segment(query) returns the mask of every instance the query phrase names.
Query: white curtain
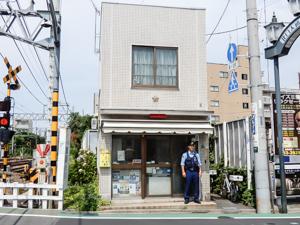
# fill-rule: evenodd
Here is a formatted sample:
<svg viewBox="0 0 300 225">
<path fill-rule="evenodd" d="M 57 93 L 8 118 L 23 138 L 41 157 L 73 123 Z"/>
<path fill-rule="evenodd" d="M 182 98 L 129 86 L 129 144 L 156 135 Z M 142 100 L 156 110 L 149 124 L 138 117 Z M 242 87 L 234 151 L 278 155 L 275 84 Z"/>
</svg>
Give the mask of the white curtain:
<svg viewBox="0 0 300 225">
<path fill-rule="evenodd" d="M 157 49 L 156 52 L 157 69 L 156 70 L 156 85 L 171 86 L 176 86 L 177 80 L 177 50 L 175 49 Z"/>
<path fill-rule="evenodd" d="M 154 80 L 153 61 L 153 48 L 143 47 L 133 47 L 133 84 L 140 85 L 154 85 Z"/>
</svg>

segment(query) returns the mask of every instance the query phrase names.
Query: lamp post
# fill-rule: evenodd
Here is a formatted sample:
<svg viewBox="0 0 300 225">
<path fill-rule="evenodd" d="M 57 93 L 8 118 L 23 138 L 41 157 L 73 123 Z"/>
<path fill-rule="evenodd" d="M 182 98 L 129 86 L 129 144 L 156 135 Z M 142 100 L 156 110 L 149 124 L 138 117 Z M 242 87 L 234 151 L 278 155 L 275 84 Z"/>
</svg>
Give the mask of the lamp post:
<svg viewBox="0 0 300 225">
<path fill-rule="evenodd" d="M 275 86 L 276 100 L 277 122 L 277 141 L 279 152 L 280 169 L 281 197 L 282 212 L 287 213 L 286 187 L 286 181 L 285 183 L 286 178 L 284 164 L 284 159 L 283 148 L 282 144 L 283 142 L 282 127 L 282 123 L 281 100 L 280 82 L 279 71 L 279 58 L 280 57 L 276 56 L 273 58 L 274 62 L 274 70 Z M 274 45 L 277 41 L 284 27 L 284 23 L 278 23 L 276 18 L 275 13 L 273 15 L 272 22 L 269 24 L 265 26 L 266 31 L 268 40 Z"/>
<path fill-rule="evenodd" d="M 273 45 L 265 49 L 265 55 L 266 59 L 273 59 L 274 63 L 274 72 L 275 84 L 276 100 L 277 122 L 277 139 L 279 154 L 280 167 L 281 197 L 282 213 L 287 213 L 286 183 L 286 178 L 284 164 L 283 140 L 282 129 L 282 123 L 281 100 L 280 82 L 279 69 L 279 57 L 283 56 L 288 55 L 289 51 L 293 44 L 299 36 L 300 26 L 300 0 L 287 0 L 290 8 L 291 13 L 296 17 L 284 30 L 284 24 L 277 22 L 277 19 L 274 13 L 271 23 L 265 26 L 267 34 L 268 39 Z"/>
<path fill-rule="evenodd" d="M 288 0 L 289 5 L 291 13 L 295 16 L 296 16 L 296 17 L 300 15 L 300 0 Z"/>
</svg>

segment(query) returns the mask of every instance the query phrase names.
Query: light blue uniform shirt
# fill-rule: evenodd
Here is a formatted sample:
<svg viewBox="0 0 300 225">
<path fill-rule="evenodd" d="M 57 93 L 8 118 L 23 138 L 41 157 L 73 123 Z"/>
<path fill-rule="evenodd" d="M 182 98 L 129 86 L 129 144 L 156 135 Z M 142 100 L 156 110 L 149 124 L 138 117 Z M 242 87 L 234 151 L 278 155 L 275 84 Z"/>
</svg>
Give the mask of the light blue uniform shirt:
<svg viewBox="0 0 300 225">
<path fill-rule="evenodd" d="M 198 162 L 198 163 L 199 168 L 202 164 L 201 163 L 200 155 L 196 152 L 189 152 L 188 150 L 189 157 L 191 158 L 195 157 L 193 156 L 196 155 Z M 185 166 L 185 161 L 187 158 L 187 152 L 186 152 L 182 154 L 181 162 L 181 166 Z"/>
</svg>

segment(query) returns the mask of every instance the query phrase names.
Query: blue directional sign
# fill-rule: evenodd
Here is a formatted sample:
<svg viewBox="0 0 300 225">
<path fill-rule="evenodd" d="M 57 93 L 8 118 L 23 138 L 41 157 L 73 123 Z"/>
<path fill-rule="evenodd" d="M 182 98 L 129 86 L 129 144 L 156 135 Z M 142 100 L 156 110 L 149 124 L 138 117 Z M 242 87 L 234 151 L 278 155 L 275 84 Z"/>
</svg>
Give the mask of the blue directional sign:
<svg viewBox="0 0 300 225">
<path fill-rule="evenodd" d="M 234 71 L 231 71 L 231 76 L 228 88 L 228 92 L 231 93 L 238 90 L 239 88 L 238 80 L 237 79 L 236 75 Z"/>
<path fill-rule="evenodd" d="M 227 56 L 228 60 L 230 63 L 234 63 L 236 61 L 237 55 L 237 45 L 233 43 L 230 43 L 227 51 Z"/>
</svg>

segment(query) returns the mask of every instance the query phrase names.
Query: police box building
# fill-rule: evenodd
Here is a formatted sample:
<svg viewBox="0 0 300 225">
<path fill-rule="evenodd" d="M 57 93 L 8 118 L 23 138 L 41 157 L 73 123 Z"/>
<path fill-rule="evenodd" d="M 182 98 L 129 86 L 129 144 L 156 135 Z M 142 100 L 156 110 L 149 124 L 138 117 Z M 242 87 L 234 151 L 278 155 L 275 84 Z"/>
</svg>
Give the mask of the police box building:
<svg viewBox="0 0 300 225">
<path fill-rule="evenodd" d="M 102 3 L 100 58 L 101 67 L 100 84 L 100 93 L 98 105 L 99 131 L 98 164 L 100 195 L 107 200 L 122 198 L 144 198 L 160 196 L 176 197 L 183 196 L 184 188 L 184 180 L 181 174 L 180 162 L 182 153 L 186 151 L 187 144 L 191 141 L 197 141 L 197 150 L 200 154 L 203 172 L 201 185 L 202 200 L 210 200 L 208 145 L 209 136 L 213 131 L 209 121 L 210 114 L 207 101 L 207 81 L 205 35 L 205 10 L 197 8 L 164 7 L 114 3 Z"/>
</svg>

